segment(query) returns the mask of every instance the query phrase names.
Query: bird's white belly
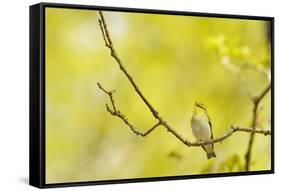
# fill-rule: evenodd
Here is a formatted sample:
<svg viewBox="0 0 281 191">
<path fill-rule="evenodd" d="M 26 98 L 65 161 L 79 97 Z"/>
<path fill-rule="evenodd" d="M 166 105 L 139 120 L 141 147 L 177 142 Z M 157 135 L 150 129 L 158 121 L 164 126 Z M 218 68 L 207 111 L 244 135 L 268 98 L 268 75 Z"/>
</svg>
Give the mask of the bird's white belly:
<svg viewBox="0 0 281 191">
<path fill-rule="evenodd" d="M 191 122 L 191 125 L 193 134 L 198 141 L 201 140 L 210 140 L 211 138 L 211 132 L 210 127 L 208 122 L 204 120 L 201 120 L 193 118 Z"/>
</svg>

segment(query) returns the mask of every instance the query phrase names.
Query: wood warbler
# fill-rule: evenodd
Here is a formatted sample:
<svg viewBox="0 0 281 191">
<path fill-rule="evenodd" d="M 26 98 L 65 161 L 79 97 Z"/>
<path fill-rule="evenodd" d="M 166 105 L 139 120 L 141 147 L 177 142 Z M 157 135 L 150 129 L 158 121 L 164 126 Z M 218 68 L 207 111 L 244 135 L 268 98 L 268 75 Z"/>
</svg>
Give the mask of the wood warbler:
<svg viewBox="0 0 281 191">
<path fill-rule="evenodd" d="M 206 108 L 203 104 L 196 102 L 192 118 L 191 119 L 191 124 L 192 132 L 195 137 L 197 140 L 198 141 L 208 141 L 213 139 L 212 125 L 209 117 L 207 113 L 207 109 Z M 214 144 L 210 144 L 206 145 L 203 145 L 202 147 L 205 151 L 207 155 L 208 160 L 209 159 L 213 157 L 216 157 L 216 155 L 214 151 Z"/>
</svg>

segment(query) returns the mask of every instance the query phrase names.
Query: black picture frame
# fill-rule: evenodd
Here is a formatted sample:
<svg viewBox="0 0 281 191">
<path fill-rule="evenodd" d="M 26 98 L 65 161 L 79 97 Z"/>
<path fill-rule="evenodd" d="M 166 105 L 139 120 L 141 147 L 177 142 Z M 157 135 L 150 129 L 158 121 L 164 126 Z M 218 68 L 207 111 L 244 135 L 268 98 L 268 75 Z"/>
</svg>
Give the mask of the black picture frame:
<svg viewBox="0 0 281 191">
<path fill-rule="evenodd" d="M 82 5 L 47 3 L 41 3 L 30 6 L 30 78 L 30 127 L 29 164 L 29 184 L 39 188 L 47 188 L 73 186 L 95 185 L 102 184 L 124 183 L 154 181 L 161 181 L 185 179 L 217 177 L 236 176 L 248 175 L 269 174 L 274 173 L 274 18 L 272 17 L 255 16 L 222 14 L 175 11 L 144 9 L 128 8 Z M 111 180 L 76 182 L 69 182 L 50 184 L 46 184 L 45 177 L 45 94 L 45 9 L 49 7 L 58 8 L 97 10 L 110 11 L 127 12 L 150 13 L 161 14 L 180 15 L 204 17 L 227 18 L 232 18 L 252 20 L 260 20 L 269 21 L 271 24 L 271 72 L 272 79 L 271 86 L 271 133 L 271 170 L 257 171 L 208 174 L 188 175 L 147 178 L 129 179 Z"/>
</svg>

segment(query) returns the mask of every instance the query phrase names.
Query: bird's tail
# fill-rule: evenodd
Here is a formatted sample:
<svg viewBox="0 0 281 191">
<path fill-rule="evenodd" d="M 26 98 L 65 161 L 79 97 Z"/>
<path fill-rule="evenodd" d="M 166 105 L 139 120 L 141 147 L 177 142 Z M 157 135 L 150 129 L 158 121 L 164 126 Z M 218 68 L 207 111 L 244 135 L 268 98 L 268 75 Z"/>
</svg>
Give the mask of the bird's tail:
<svg viewBox="0 0 281 191">
<path fill-rule="evenodd" d="M 216 157 L 216 155 L 214 151 L 213 145 L 209 144 L 211 145 L 207 145 L 203 146 L 203 148 L 205 151 L 207 155 L 207 159 L 209 159 L 213 157 Z"/>
<path fill-rule="evenodd" d="M 212 150 L 208 152 L 206 152 L 207 156 L 207 159 L 209 159 L 213 157 L 216 157 L 216 155 L 214 151 Z"/>
</svg>

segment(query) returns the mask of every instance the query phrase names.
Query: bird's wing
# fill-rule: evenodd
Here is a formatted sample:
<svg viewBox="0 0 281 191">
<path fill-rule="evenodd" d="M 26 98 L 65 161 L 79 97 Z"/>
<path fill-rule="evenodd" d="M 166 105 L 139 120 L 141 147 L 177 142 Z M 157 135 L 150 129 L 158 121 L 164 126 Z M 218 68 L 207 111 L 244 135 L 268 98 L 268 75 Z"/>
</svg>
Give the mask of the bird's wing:
<svg viewBox="0 0 281 191">
<path fill-rule="evenodd" d="M 211 133 L 211 139 L 213 139 L 213 136 L 212 125 L 209 115 L 207 114 L 208 119 L 208 123 L 210 127 Z M 214 144 L 212 144 L 212 148 L 214 149 Z"/>
<path fill-rule="evenodd" d="M 201 146 L 205 152 L 207 152 L 204 146 L 203 145 Z"/>
</svg>

